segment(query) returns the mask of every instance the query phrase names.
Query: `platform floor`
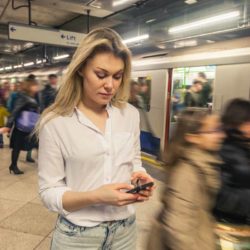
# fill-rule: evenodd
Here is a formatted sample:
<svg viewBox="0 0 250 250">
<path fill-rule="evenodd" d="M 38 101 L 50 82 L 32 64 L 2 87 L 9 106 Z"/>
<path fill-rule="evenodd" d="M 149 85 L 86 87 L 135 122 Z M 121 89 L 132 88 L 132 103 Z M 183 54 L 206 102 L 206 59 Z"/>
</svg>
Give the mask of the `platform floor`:
<svg viewBox="0 0 250 250">
<path fill-rule="evenodd" d="M 10 162 L 10 150 L 7 146 L 3 149 L 0 149 L 0 250 L 30 250 L 34 249 L 41 250 L 48 250 L 50 245 L 53 230 L 57 216 L 57 214 L 48 211 L 42 204 L 39 198 L 38 193 L 37 165 L 33 163 L 29 163 L 25 162 L 25 154 L 23 151 L 20 156 L 19 165 L 20 169 L 24 171 L 24 175 L 16 176 L 9 173 L 8 169 Z M 138 233 L 137 244 L 137 250 L 143 250 L 145 249 L 144 245 L 147 239 L 147 234 L 150 227 L 150 221 L 159 210 L 160 206 L 159 198 L 159 194 L 163 186 L 162 182 L 156 181 L 157 185 L 157 189 L 150 201 L 136 205 Z M 34 149 L 33 156 L 37 160 L 37 153 Z"/>
</svg>

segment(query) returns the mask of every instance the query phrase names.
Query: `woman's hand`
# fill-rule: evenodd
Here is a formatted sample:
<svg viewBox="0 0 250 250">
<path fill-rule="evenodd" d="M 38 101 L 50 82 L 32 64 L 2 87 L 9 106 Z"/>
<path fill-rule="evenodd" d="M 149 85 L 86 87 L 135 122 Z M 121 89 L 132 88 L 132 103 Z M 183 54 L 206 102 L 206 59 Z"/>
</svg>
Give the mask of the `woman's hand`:
<svg viewBox="0 0 250 250">
<path fill-rule="evenodd" d="M 123 206 L 134 203 L 137 201 L 140 195 L 138 194 L 130 194 L 126 193 L 126 191 L 134 188 L 134 186 L 132 185 L 127 184 L 123 183 L 118 183 L 116 184 L 110 184 L 104 185 L 97 189 L 98 190 L 93 191 L 99 203 L 117 206 Z"/>
<path fill-rule="evenodd" d="M 150 175 L 143 171 L 137 171 L 139 172 L 134 172 L 131 177 L 131 183 L 135 185 L 139 179 L 140 182 L 140 186 L 141 185 L 151 182 L 154 182 L 154 180 Z M 144 191 L 140 191 L 139 194 L 138 201 L 144 201 L 149 199 L 149 197 L 153 195 L 153 192 L 155 189 L 156 188 L 155 185 L 153 187 L 149 187 L 145 190 Z"/>
</svg>

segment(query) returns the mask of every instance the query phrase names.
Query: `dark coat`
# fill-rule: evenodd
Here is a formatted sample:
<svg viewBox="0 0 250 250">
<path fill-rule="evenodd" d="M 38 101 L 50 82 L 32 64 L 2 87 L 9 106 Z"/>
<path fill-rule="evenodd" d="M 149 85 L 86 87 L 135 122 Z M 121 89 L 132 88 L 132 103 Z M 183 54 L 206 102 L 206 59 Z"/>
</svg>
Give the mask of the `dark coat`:
<svg viewBox="0 0 250 250">
<path fill-rule="evenodd" d="M 218 220 L 232 222 L 230 223 L 250 224 L 250 140 L 244 139 L 239 131 L 229 131 L 228 136 L 224 143 L 222 148 L 220 154 L 224 162 L 220 167 L 221 171 L 222 187 L 219 193 L 215 210 L 215 214 Z"/>
<path fill-rule="evenodd" d="M 30 138 L 30 133 L 23 132 L 17 129 L 15 125 L 15 123 L 22 111 L 28 111 L 39 112 L 39 108 L 36 100 L 26 94 L 22 93 L 21 92 L 15 102 L 15 105 L 6 125 L 7 127 L 12 128 L 12 131 L 10 141 L 10 147 L 13 148 L 21 150 L 29 151 L 30 150 L 36 146 L 35 140 Z"/>
<path fill-rule="evenodd" d="M 55 89 L 50 86 L 52 85 L 48 84 L 47 85 L 46 84 L 44 88 L 39 94 L 39 100 L 41 111 L 41 112 L 52 104 L 54 103 L 56 96 L 57 93 Z"/>
</svg>

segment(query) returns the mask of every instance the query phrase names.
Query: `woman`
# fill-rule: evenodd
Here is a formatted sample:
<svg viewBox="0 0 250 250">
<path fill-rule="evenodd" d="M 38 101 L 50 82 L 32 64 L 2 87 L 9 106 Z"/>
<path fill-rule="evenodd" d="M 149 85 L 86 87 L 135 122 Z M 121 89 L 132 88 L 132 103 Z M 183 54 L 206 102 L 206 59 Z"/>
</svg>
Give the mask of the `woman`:
<svg viewBox="0 0 250 250">
<path fill-rule="evenodd" d="M 59 216 L 52 241 L 51 249 L 120 249 L 129 250 L 135 249 L 136 240 L 135 211 L 131 204 L 141 201 L 146 201 L 151 194 L 152 189 L 136 194 L 129 194 L 124 192 L 134 187 L 130 184 L 139 180 L 143 183 L 151 182 L 152 179 L 141 166 L 139 135 L 139 115 L 137 110 L 127 103 L 129 81 L 131 65 L 130 52 L 122 42 L 118 34 L 110 29 L 98 29 L 89 33 L 84 39 L 76 51 L 69 66 L 64 80 L 59 90 L 54 104 L 44 111 L 38 127 L 39 131 L 39 176 L 40 194 L 43 201 L 50 210 L 57 212 Z"/>
<path fill-rule="evenodd" d="M 219 149 L 221 141 L 224 136 L 220 128 L 220 124 L 217 116 L 209 115 L 207 110 L 191 108 L 184 111 L 178 118 L 177 127 L 169 150 L 168 161 L 169 170 L 165 190 L 162 197 L 163 204 L 163 208 L 152 230 L 152 236 L 149 241 L 148 249 L 167 250 L 215 250 L 215 241 L 213 233 L 213 219 L 211 213 L 215 196 L 220 185 L 218 173 L 214 166 L 218 161 L 215 155 L 215 151 Z"/>
<path fill-rule="evenodd" d="M 247 100 L 237 98 L 228 103 L 223 114 L 222 119 L 223 124 L 227 136 L 224 141 L 220 154 L 224 164 L 220 165 L 222 181 L 222 186 L 218 196 L 215 212 L 217 218 L 220 221 L 236 224 L 246 225 L 250 225 L 250 102 Z"/>
<path fill-rule="evenodd" d="M 29 80 L 29 79 L 24 82 L 23 92 L 20 93 L 15 103 L 15 105 L 7 123 L 7 127 L 12 130 L 10 142 L 10 146 L 12 149 L 11 164 L 9 168 L 10 173 L 17 175 L 23 174 L 23 172 L 18 168 L 17 163 L 19 155 L 22 150 L 26 151 L 30 151 L 31 149 L 35 147 L 35 139 L 30 137 L 32 130 L 33 130 L 38 119 L 39 108 L 35 96 L 38 91 L 38 83 L 34 80 Z"/>
</svg>

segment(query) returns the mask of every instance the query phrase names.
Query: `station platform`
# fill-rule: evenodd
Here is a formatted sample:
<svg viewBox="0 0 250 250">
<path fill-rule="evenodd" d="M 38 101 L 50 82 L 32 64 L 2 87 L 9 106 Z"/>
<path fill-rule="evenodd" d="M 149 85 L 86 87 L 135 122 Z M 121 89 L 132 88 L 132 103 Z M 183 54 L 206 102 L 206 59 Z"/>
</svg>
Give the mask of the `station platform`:
<svg viewBox="0 0 250 250">
<path fill-rule="evenodd" d="M 18 163 L 21 170 L 23 170 L 25 174 L 17 176 L 9 173 L 10 156 L 11 150 L 7 147 L 0 149 L 0 249 L 7 250 L 49 250 L 53 231 L 57 217 L 57 214 L 48 211 L 43 205 L 38 195 L 38 187 L 37 164 L 33 163 L 27 163 L 25 160 L 26 153 L 22 152 Z M 158 212 L 160 207 L 159 195 L 163 187 L 162 182 L 157 180 L 157 176 L 161 175 L 158 169 L 147 161 L 145 161 L 144 165 L 150 173 L 153 173 L 153 177 L 156 178 L 156 181 L 157 188 L 153 197 L 147 202 L 141 203 L 136 205 L 137 221 L 138 234 L 137 241 L 137 250 L 143 250 L 145 249 L 144 245 L 147 239 L 147 233 L 149 232 L 151 220 Z M 34 159 L 37 159 L 37 153 L 34 149 L 33 154 Z"/>
</svg>

